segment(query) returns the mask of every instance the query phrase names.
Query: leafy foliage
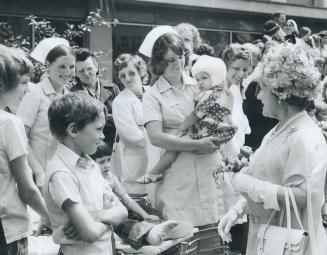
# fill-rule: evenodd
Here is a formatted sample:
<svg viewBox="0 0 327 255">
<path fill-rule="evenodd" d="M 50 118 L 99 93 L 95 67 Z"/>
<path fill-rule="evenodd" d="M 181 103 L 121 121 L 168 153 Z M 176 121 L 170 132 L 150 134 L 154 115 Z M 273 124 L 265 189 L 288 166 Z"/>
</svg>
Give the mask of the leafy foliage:
<svg viewBox="0 0 327 255">
<path fill-rule="evenodd" d="M 28 56 L 34 46 L 38 44 L 43 38 L 58 37 L 64 38 L 69 41 L 69 42 L 72 47 L 78 47 L 77 41 L 79 41 L 84 38 L 87 33 L 90 33 L 95 26 L 105 26 L 109 27 L 113 24 L 117 24 L 118 20 L 115 19 L 113 22 L 109 22 L 104 19 L 101 15 L 101 9 L 97 9 L 96 11 L 89 13 L 84 22 L 77 24 L 66 23 L 66 29 L 60 33 L 56 31 L 56 29 L 51 22 L 45 19 L 39 19 L 37 16 L 31 15 L 25 18 L 29 22 L 29 26 L 31 26 L 32 33 L 31 36 L 25 37 L 21 35 L 17 36 L 14 35 L 12 28 L 8 23 L 4 22 L 0 22 L 0 43 L 9 47 L 18 47 L 24 50 Z M 35 60 L 31 59 L 34 65 L 34 72 L 31 78 L 31 81 L 37 83 L 40 79 L 45 70 L 45 66 Z M 104 53 L 101 52 L 97 52 L 96 55 L 100 55 Z"/>
</svg>

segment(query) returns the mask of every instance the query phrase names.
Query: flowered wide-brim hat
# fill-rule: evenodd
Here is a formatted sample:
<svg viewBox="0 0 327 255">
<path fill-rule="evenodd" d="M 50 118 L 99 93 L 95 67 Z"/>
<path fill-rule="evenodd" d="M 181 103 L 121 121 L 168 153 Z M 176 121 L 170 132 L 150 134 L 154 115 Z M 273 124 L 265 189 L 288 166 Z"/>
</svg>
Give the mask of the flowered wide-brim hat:
<svg viewBox="0 0 327 255">
<path fill-rule="evenodd" d="M 46 38 L 39 42 L 35 48 L 33 50 L 30 55 L 32 58 L 42 63 L 43 64 L 45 64 L 45 61 L 48 54 L 51 50 L 60 45 L 64 45 L 68 47 L 70 47 L 69 43 L 66 39 L 62 38 L 53 37 L 49 38 Z"/>
<path fill-rule="evenodd" d="M 300 44 L 292 44 L 288 42 L 271 47 L 264 56 L 262 62 L 262 82 L 271 88 L 271 90 L 280 100 L 284 100 L 292 96 L 310 100 L 314 100 L 317 96 L 321 94 L 322 88 L 322 83 L 320 80 L 321 75 L 317 68 L 314 66 L 315 53 L 311 48 Z"/>
</svg>

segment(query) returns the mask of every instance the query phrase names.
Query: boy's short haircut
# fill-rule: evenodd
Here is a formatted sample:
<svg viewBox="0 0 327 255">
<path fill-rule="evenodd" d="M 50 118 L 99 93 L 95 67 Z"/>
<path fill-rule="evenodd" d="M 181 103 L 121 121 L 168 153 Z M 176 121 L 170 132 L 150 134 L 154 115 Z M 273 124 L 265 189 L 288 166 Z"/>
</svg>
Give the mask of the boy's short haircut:
<svg viewBox="0 0 327 255">
<path fill-rule="evenodd" d="M 83 91 L 78 91 L 76 92 L 72 92 L 60 97 L 56 98 L 51 104 L 48 111 L 49 124 L 50 128 L 52 134 L 59 139 L 63 138 L 67 135 L 66 130 L 71 123 L 75 123 L 76 125 L 77 131 L 83 129 L 87 124 L 92 123 L 95 119 L 99 117 L 101 112 L 106 113 L 104 105 L 98 100 L 92 97 L 87 93 Z"/>
<path fill-rule="evenodd" d="M 20 77 L 20 69 L 14 58 L 14 57 L 11 51 L 5 46 L 0 45 L 0 86 L 4 92 L 10 91 L 15 89 L 18 86 Z"/>
<path fill-rule="evenodd" d="M 110 156 L 112 154 L 112 150 L 111 146 L 110 146 L 107 144 L 103 142 L 97 147 L 97 151 L 93 154 L 90 156 L 93 160 L 97 160 L 95 159 L 100 158 L 106 156 Z"/>
<path fill-rule="evenodd" d="M 26 75 L 31 76 L 33 72 L 34 68 L 33 64 L 32 63 L 27 57 L 25 53 L 22 49 L 14 47 L 13 46 L 10 50 L 13 56 L 14 60 L 18 66 L 18 67 L 20 71 L 20 76 Z"/>
</svg>

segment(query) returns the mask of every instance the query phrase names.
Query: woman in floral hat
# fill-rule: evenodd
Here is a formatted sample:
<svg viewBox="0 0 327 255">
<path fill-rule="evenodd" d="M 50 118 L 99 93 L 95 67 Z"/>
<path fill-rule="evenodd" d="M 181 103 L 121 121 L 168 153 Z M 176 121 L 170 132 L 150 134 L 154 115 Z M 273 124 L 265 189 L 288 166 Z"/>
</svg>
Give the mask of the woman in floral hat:
<svg viewBox="0 0 327 255">
<path fill-rule="evenodd" d="M 272 213 L 277 212 L 269 224 L 277 226 L 281 208 L 285 205 L 285 187 L 289 187 L 293 191 L 296 203 L 299 209 L 304 228 L 309 234 L 309 241 L 304 254 L 311 255 L 323 254 L 327 254 L 327 239 L 322 223 L 321 211 L 323 203 L 324 188 L 327 165 L 327 146 L 322 133 L 307 113 L 306 109 L 312 106 L 313 101 L 321 91 L 321 84 L 319 71 L 314 66 L 314 56 L 311 50 L 301 45 L 286 43 L 270 48 L 262 60 L 262 79 L 260 85 L 261 91 L 257 97 L 263 102 L 263 114 L 268 117 L 278 119 L 279 123 L 266 135 L 260 147 L 252 157 L 249 167 L 238 173 L 229 175 L 232 184 L 243 196 L 220 221 L 218 228 L 220 234 L 224 240 L 230 241 L 229 229 L 241 215 L 248 214 L 250 226 L 248 238 L 247 255 L 256 254 L 258 247 L 257 233 L 261 224 L 266 224 Z M 292 228 L 300 228 L 297 224 L 292 224 Z"/>
</svg>

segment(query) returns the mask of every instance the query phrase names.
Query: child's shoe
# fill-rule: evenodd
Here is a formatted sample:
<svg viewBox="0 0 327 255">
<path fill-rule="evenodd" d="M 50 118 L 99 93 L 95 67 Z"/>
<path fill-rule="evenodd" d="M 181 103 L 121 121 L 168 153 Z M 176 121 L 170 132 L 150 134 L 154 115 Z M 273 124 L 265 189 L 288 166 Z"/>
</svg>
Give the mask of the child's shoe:
<svg viewBox="0 0 327 255">
<path fill-rule="evenodd" d="M 136 182 L 140 184 L 148 184 L 157 182 L 163 179 L 163 175 L 161 174 L 147 174 L 137 179 Z"/>
</svg>

